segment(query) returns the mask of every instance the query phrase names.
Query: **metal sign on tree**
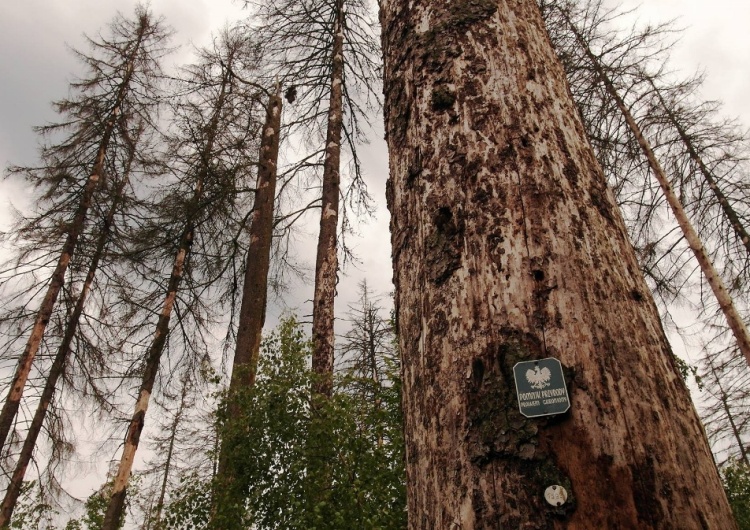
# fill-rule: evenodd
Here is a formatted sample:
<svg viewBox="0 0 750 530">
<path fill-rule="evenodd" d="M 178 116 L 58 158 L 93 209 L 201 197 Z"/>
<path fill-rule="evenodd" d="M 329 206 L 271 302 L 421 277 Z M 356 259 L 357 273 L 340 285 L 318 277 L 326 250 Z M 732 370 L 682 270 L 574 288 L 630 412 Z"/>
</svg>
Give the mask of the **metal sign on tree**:
<svg viewBox="0 0 750 530">
<path fill-rule="evenodd" d="M 560 361 L 554 358 L 546 358 L 538 360 L 521 362 L 516 364 L 513 369 L 520 413 L 529 418 L 535 417 L 562 414 L 570 408 L 570 402 Z"/>
</svg>

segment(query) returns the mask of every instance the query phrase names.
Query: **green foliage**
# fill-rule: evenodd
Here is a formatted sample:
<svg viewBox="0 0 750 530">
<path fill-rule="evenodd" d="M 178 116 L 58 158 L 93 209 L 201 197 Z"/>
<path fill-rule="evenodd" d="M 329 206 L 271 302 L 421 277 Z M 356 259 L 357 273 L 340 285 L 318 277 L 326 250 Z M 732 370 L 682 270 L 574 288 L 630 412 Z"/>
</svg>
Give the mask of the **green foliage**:
<svg viewBox="0 0 750 530">
<path fill-rule="evenodd" d="M 105 516 L 111 496 L 112 486 L 112 482 L 108 482 L 100 489 L 88 497 L 85 504 L 85 511 L 81 519 L 73 519 L 69 521 L 65 527 L 65 530 L 101 530 L 103 526 Z M 132 480 L 128 486 L 128 493 L 127 500 L 138 487 L 138 480 Z M 125 518 L 122 517 L 117 529 L 124 527 Z M 126 507 L 129 502 L 126 500 Z"/>
<path fill-rule="evenodd" d="M 405 480 L 400 404 L 400 385 L 392 372 L 391 384 L 382 386 L 373 380 L 364 381 L 352 376 L 339 378 L 333 399 L 311 402 L 310 391 L 314 376 L 309 369 L 310 346 L 296 321 L 290 318 L 263 342 L 256 385 L 226 400 L 219 413 L 223 442 L 230 451 L 226 465 L 235 471 L 232 484 L 217 478 L 212 528 L 235 529 L 397 529 L 406 527 Z M 191 476 L 181 487 L 167 511 L 167 528 L 206 529 L 211 495 L 207 482 Z M 363 384 L 379 385 L 371 394 L 377 397 L 373 400 L 364 400 L 360 391 Z"/>
<path fill-rule="evenodd" d="M 700 391 L 702 390 L 704 385 L 703 380 L 701 376 L 698 372 L 698 368 L 695 366 L 689 364 L 678 356 L 672 355 L 676 363 L 681 376 L 686 383 L 688 383 L 690 378 L 693 377 Z"/>
<path fill-rule="evenodd" d="M 207 528 L 211 503 L 211 483 L 196 472 L 193 472 L 185 476 L 181 477 L 180 484 L 171 494 L 171 501 L 167 507 L 162 521 L 159 528 L 192 530 Z"/>
<path fill-rule="evenodd" d="M 724 487 L 732 510 L 740 530 L 750 530 L 750 468 L 743 462 L 739 460 L 733 460 L 726 464 L 721 471 Z"/>
<path fill-rule="evenodd" d="M 36 481 L 25 481 L 22 486 L 20 497 L 11 521 L 10 528 L 20 530 L 30 530 L 40 528 L 48 528 L 52 526 L 52 521 L 58 513 L 45 501 L 44 496 Z"/>
</svg>

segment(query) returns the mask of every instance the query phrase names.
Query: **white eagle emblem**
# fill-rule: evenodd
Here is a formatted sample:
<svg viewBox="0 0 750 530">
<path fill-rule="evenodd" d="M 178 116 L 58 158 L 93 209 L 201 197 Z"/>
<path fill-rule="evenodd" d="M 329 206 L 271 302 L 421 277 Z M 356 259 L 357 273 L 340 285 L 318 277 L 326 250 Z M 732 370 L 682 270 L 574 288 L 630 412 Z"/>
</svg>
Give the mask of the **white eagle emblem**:
<svg viewBox="0 0 750 530">
<path fill-rule="evenodd" d="M 533 369 L 526 370 L 526 378 L 533 388 L 538 389 L 543 389 L 551 384 L 551 373 L 549 368 L 545 367 L 540 370 L 538 365 Z"/>
</svg>

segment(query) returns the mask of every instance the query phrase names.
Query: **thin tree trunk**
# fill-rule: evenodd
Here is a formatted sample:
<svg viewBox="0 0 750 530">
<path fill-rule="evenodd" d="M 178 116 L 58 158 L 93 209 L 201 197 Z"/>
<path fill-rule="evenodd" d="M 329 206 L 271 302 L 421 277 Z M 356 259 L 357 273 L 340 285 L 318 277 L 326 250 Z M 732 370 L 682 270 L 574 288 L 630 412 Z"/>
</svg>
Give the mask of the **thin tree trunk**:
<svg viewBox="0 0 750 530">
<path fill-rule="evenodd" d="M 9 485 L 0 509 L 0 528 L 4 528 L 9 524 L 23 485 L 25 474 L 31 459 L 59 378 L 63 373 L 71 349 L 71 345 L 77 331 L 89 292 L 101 259 L 104 254 L 111 232 L 111 228 L 114 216 L 121 203 L 123 194 L 128 182 L 129 169 L 134 153 L 131 149 L 131 158 L 128 162 L 128 168 L 116 191 L 110 208 L 104 220 L 100 235 L 82 288 L 73 311 L 67 322 L 62 342 L 59 346 L 54 360 L 46 381 L 40 400 L 28 431 Z"/>
<path fill-rule="evenodd" d="M 195 214 L 192 209 L 198 207 L 203 196 L 205 181 L 208 175 L 221 113 L 223 109 L 230 80 L 231 74 L 228 69 L 224 75 L 211 120 L 207 130 L 206 144 L 200 155 L 200 166 L 191 203 L 187 212 L 186 225 L 181 235 L 177 253 L 176 253 L 162 309 L 155 330 L 154 337 L 145 359 L 144 373 L 135 408 L 126 436 L 120 463 L 114 480 L 112 493 L 101 530 L 116 530 L 123 515 L 127 487 L 135 455 L 143 428 L 150 398 L 158 371 L 162 354 L 169 331 L 169 323 L 179 287 L 183 276 L 185 262 L 192 246 L 195 227 L 193 221 Z"/>
<path fill-rule="evenodd" d="M 3 448 L 20 405 L 20 401 L 35 357 L 54 309 L 59 293 L 65 281 L 65 275 L 80 235 L 84 228 L 88 211 L 95 191 L 103 174 L 105 159 L 116 123 L 116 119 L 128 92 L 136 56 L 140 48 L 146 27 L 141 24 L 133 52 L 129 55 L 125 64 L 126 73 L 119 87 L 118 92 L 98 148 L 91 173 L 83 189 L 79 204 L 67 232 L 67 236 L 48 287 L 32 328 L 31 334 L 21 355 L 11 383 L 9 392 L 0 414 L 0 453 Z"/>
<path fill-rule="evenodd" d="M 187 382 L 184 382 L 182 390 L 180 404 L 171 426 L 168 448 L 166 457 L 164 474 L 157 503 L 156 510 L 154 527 L 161 530 L 161 519 L 172 462 L 173 450 L 178 428 L 182 418 L 186 404 L 186 399 L 189 388 Z"/>
<path fill-rule="evenodd" d="M 727 198 L 717 184 L 716 179 L 713 173 L 706 165 L 702 158 L 698 153 L 690 137 L 677 118 L 669 106 L 664 100 L 660 90 L 655 85 L 652 79 L 649 78 L 649 82 L 658 98 L 663 109 L 667 114 L 669 120 L 675 128 L 681 140 L 685 146 L 691 159 L 695 163 L 708 184 L 730 225 L 750 256 L 750 235 L 737 214 L 732 207 Z"/>
<path fill-rule="evenodd" d="M 273 223 L 282 104 L 279 85 L 275 94 L 269 96 L 261 141 L 257 181 L 253 213 L 250 228 L 250 243 L 247 257 L 237 339 L 230 388 L 230 392 L 236 391 L 243 386 L 253 386 L 255 379 L 262 332 L 265 320 L 271 245 L 272 241 Z"/>
<path fill-rule="evenodd" d="M 677 368 L 619 212 L 588 141 L 534 0 L 415 1 L 381 1 L 386 131 L 391 165 L 388 187 L 399 343 L 402 357 L 409 529 L 523 528 L 528 529 L 679 528 L 683 529 L 736 528 L 705 436 Z M 570 411 L 553 417 L 527 418 L 519 413 L 513 373 L 516 362 L 555 357 L 563 364 L 572 404 Z M 564 504 L 552 506 L 544 500 L 545 489 L 563 485 L 569 496 Z"/>
<path fill-rule="evenodd" d="M 707 356 L 707 361 L 713 376 L 720 393 L 720 400 L 735 439 L 743 461 L 745 465 L 750 466 L 750 461 L 743 441 L 741 437 L 739 429 L 736 424 L 728 402 L 728 397 L 721 384 L 721 379 L 718 375 L 711 359 Z"/>
<path fill-rule="evenodd" d="M 343 0 L 336 0 L 336 8 L 333 32 L 331 87 L 328 117 L 322 190 L 321 216 L 316 261 L 312 332 L 313 353 L 312 362 L 312 370 L 318 377 L 313 386 L 313 394 L 331 397 L 334 355 L 334 302 L 336 290 L 338 262 L 337 257 L 337 230 L 339 210 L 340 176 L 340 159 L 343 116 L 343 43 L 344 39 L 343 30 L 344 18 Z"/>
<path fill-rule="evenodd" d="M 179 247 L 173 266 L 163 307 L 158 320 L 153 340 L 147 355 L 142 382 L 135 408 L 127 433 L 120 463 L 113 484 L 112 495 L 104 519 L 102 530 L 116 530 L 120 523 L 123 513 L 127 487 L 134 459 L 139 443 L 151 394 L 168 334 L 171 315 L 179 286 L 182 279 L 185 261 L 189 253 L 193 241 L 194 227 L 190 222 L 181 235 Z M 199 183 L 195 192 L 195 198 L 200 197 L 202 187 Z"/>
<path fill-rule="evenodd" d="M 567 14 L 562 13 L 577 40 L 591 62 L 592 66 L 625 119 L 628 126 L 647 160 L 652 171 L 659 184 L 680 228 L 700 267 L 706 280 L 711 288 L 734 336 L 738 347 L 750 365 L 750 335 L 726 288 L 722 279 L 712 262 L 700 238 L 692 225 L 656 156 L 647 139 L 605 70 Z"/>
</svg>

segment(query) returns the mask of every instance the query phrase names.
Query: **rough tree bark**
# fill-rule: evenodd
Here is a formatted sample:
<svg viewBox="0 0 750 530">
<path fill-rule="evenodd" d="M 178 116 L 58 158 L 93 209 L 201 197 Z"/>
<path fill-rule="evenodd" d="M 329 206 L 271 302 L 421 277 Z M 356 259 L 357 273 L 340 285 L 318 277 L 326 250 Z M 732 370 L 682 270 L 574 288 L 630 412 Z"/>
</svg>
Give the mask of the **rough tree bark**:
<svg viewBox="0 0 750 530">
<path fill-rule="evenodd" d="M 130 157 L 125 172 L 114 193 L 111 205 L 104 219 L 94 252 L 91 257 L 86 277 L 74 308 L 67 321 L 65 331 L 51 367 L 36 410 L 28 431 L 9 485 L 0 509 L 0 528 L 4 528 L 9 524 L 18 499 L 21 493 L 26 471 L 30 462 L 50 404 L 54 395 L 58 380 L 63 373 L 80 321 L 93 281 L 111 235 L 111 227 L 116 213 L 121 204 L 124 193 L 129 180 L 130 166 L 135 153 L 135 145 L 130 145 Z"/>
<path fill-rule="evenodd" d="M 80 235 L 83 231 L 89 209 L 95 192 L 103 175 L 105 160 L 117 119 L 129 90 L 138 54 L 146 32 L 150 27 L 149 17 L 141 17 L 134 44 L 123 65 L 124 75 L 117 89 L 116 96 L 106 122 L 93 164 L 91 172 L 82 191 L 79 204 L 68 228 L 66 238 L 46 292 L 35 319 L 30 336 L 20 357 L 11 383 L 9 392 L 0 414 L 0 451 L 2 451 L 20 404 L 21 397 L 35 357 L 45 333 L 46 328 L 65 280 L 65 275 Z"/>
<path fill-rule="evenodd" d="M 696 259 L 707 282 L 711 288 L 733 334 L 739 349 L 750 365 L 750 334 L 733 301 L 700 238 L 689 219 L 666 174 L 640 127 L 606 71 L 581 34 L 566 14 L 562 13 L 571 30 L 590 62 L 592 67 L 601 80 L 606 90 L 623 116 L 649 165 L 692 252 Z"/>
<path fill-rule="evenodd" d="M 255 379 L 262 332 L 265 320 L 271 245 L 272 241 L 274 211 L 282 104 L 279 85 L 275 94 L 269 96 L 261 142 L 256 190 L 250 229 L 250 243 L 248 251 L 234 360 L 230 385 L 230 393 L 244 386 L 253 386 Z"/>
<path fill-rule="evenodd" d="M 312 333 L 313 352 L 312 361 L 313 372 L 319 376 L 313 386 L 313 393 L 330 397 L 332 390 L 332 382 L 334 355 L 334 301 L 336 294 L 337 272 L 338 265 L 337 254 L 337 230 L 339 210 L 341 134 L 343 121 L 343 79 L 344 67 L 343 54 L 344 32 L 344 0 L 336 0 L 335 18 L 333 28 L 333 37 L 330 103 L 329 104 L 322 189 L 321 217 L 316 262 Z"/>
<path fill-rule="evenodd" d="M 677 368 L 615 203 L 587 140 L 534 0 L 411 1 L 384 0 L 381 5 L 385 67 L 385 118 L 390 157 L 388 200 L 390 208 L 399 342 L 402 351 L 409 527 L 414 529 L 528 528 L 736 528 L 703 432 Z M 530 420 L 519 414 L 512 372 L 517 361 L 557 357 L 565 368 L 573 408 L 563 415 Z M 547 506 L 542 494 L 549 485 L 563 485 L 571 495 L 565 505 Z"/>
<path fill-rule="evenodd" d="M 210 121 L 205 132 L 205 144 L 201 150 L 200 163 L 197 172 L 193 196 L 186 212 L 186 223 L 181 235 L 173 263 L 162 308 L 156 325 L 153 339 L 146 355 L 142 381 L 134 412 L 126 435 L 121 459 L 113 483 L 112 495 L 103 521 L 102 530 L 117 530 L 123 514 L 127 487 L 135 455 L 143 428 L 150 398 L 158 371 L 162 354 L 168 337 L 170 320 L 179 287 L 183 277 L 184 267 L 192 246 L 195 233 L 194 217 L 202 199 L 206 180 L 209 176 L 214 149 L 214 144 L 232 76 L 230 68 L 224 67 L 219 93 L 216 98 Z"/>
</svg>

